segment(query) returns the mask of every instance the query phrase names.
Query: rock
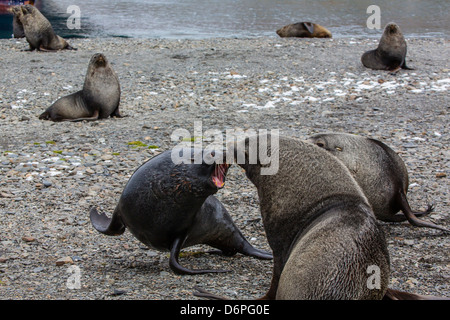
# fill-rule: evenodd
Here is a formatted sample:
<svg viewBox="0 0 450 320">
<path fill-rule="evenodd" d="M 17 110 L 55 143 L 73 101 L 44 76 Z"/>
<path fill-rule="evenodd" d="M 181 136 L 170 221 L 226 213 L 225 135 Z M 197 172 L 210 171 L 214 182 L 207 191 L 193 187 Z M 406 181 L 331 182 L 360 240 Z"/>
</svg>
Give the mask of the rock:
<svg viewBox="0 0 450 320">
<path fill-rule="evenodd" d="M 30 236 L 23 236 L 22 239 L 23 241 L 28 242 L 34 242 L 36 239 L 34 237 Z"/>
<path fill-rule="evenodd" d="M 56 260 L 56 264 L 57 266 L 61 266 L 65 264 L 73 264 L 73 261 L 71 257 L 69 256 L 65 256 L 67 257 L 59 258 L 60 259 Z"/>
</svg>

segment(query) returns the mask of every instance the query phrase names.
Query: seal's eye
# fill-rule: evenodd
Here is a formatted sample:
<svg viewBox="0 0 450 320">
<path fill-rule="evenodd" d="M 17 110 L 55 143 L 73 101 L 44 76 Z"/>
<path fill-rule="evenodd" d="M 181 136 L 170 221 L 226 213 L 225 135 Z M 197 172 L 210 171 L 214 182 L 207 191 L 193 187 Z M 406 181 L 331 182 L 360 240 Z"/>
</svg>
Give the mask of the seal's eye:
<svg viewBox="0 0 450 320">
<path fill-rule="evenodd" d="M 317 142 L 316 145 L 322 148 L 326 147 L 325 146 L 323 143 L 319 142 Z"/>
</svg>

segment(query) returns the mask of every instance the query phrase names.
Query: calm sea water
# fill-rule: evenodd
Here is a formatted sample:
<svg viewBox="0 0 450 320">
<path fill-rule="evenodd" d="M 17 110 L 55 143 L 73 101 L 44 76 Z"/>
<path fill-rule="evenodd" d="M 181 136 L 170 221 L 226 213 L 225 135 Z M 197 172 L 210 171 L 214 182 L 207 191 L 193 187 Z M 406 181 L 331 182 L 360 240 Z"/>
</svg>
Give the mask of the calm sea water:
<svg viewBox="0 0 450 320">
<path fill-rule="evenodd" d="M 40 0 L 37 4 L 52 23 L 57 33 L 66 37 L 103 37 L 107 36 L 157 38 L 180 38 L 239 37 L 276 36 L 275 30 L 287 24 L 302 21 L 316 22 L 327 27 L 335 38 L 360 36 L 379 37 L 381 30 L 368 30 L 366 22 L 370 15 L 366 11 L 369 5 L 378 5 L 381 12 L 381 28 L 388 22 L 394 21 L 399 24 L 406 37 L 450 37 L 450 0 L 385 0 L 381 1 L 367 0 L 215 0 L 99 0 L 95 1 L 79 0 Z M 68 30 L 66 22 L 70 15 L 66 9 L 71 5 L 76 5 L 80 8 L 81 20 L 81 29 Z M 3 29 L 3 37 L 9 37 L 11 33 Z"/>
</svg>

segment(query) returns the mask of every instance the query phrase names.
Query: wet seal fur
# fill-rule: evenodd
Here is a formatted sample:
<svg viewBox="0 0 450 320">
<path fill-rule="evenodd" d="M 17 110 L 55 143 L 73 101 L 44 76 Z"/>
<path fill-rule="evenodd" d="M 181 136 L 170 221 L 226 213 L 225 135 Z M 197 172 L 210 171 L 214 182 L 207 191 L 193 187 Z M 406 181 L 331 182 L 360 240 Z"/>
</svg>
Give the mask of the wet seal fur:
<svg viewBox="0 0 450 320">
<path fill-rule="evenodd" d="M 85 120 L 92 121 L 109 117 L 122 117 L 119 110 L 120 98 L 121 91 L 119 81 L 117 76 L 106 57 L 100 53 L 96 53 L 91 57 L 85 78 L 83 89 L 79 91 L 61 98 L 56 101 L 39 116 L 39 119 L 57 121 L 80 121 Z"/>
<path fill-rule="evenodd" d="M 311 142 L 328 151 L 336 157 L 349 169 L 351 173 L 363 190 L 371 205 L 376 216 L 380 220 L 390 222 L 399 222 L 407 220 L 414 226 L 423 227 L 427 227 L 450 232 L 448 229 L 438 226 L 431 222 L 421 220 L 416 217 L 426 215 L 433 211 L 433 206 L 429 205 L 427 210 L 421 212 L 413 211 L 409 205 L 407 197 L 409 182 L 408 174 L 406 166 L 403 161 L 397 153 L 385 144 L 378 140 L 356 135 L 344 133 L 325 133 L 315 135 L 309 138 Z M 404 213 L 397 214 L 400 210 Z"/>
<path fill-rule="evenodd" d="M 93 208 L 90 212 L 91 223 L 97 231 L 107 235 L 121 235 L 127 227 L 137 239 L 148 246 L 163 251 L 170 251 L 169 267 L 175 272 L 181 274 L 198 274 L 214 272 L 225 272 L 225 270 L 210 270 L 206 269 L 196 270 L 187 269 L 179 264 L 178 260 L 180 249 L 197 244 L 207 244 L 220 250 L 226 255 L 232 255 L 237 252 L 263 259 L 272 259 L 270 254 L 253 248 L 247 241 L 235 225 L 224 206 L 213 195 L 223 186 L 228 168 L 227 164 L 208 163 L 196 164 L 174 164 L 171 156 L 173 152 L 188 152 L 192 158 L 203 149 L 186 149 L 167 150 L 152 158 L 137 169 L 127 183 L 111 218 Z M 220 154 L 215 152 L 214 159 L 220 159 Z"/>
<path fill-rule="evenodd" d="M 51 24 L 48 20 L 38 9 L 31 5 L 28 4 L 20 6 L 21 14 L 15 14 L 18 18 L 23 27 L 24 32 L 26 39 L 30 46 L 29 51 L 37 50 L 40 51 L 56 51 L 65 49 L 72 50 L 76 50 L 76 48 L 71 47 L 67 41 L 55 33 Z"/>
<path fill-rule="evenodd" d="M 387 24 L 378 45 L 377 49 L 367 51 L 362 55 L 361 60 L 362 63 L 365 67 L 377 70 L 386 70 L 394 72 L 398 71 L 401 67 L 403 69 L 414 70 L 406 66 L 407 45 L 403 35 L 398 25 L 392 22 Z"/>
<path fill-rule="evenodd" d="M 299 23 L 290 24 L 283 27 L 277 30 L 276 33 L 281 37 L 295 37 L 316 38 L 332 38 L 332 35 L 330 31 L 321 25 L 309 22 L 297 22 Z"/>
</svg>

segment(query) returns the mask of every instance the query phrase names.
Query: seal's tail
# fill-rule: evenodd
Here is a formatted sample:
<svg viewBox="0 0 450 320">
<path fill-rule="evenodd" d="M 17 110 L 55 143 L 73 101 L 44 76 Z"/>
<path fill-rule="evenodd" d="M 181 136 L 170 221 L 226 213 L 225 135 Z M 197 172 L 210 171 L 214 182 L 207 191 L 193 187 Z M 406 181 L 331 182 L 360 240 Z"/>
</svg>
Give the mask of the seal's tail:
<svg viewBox="0 0 450 320">
<path fill-rule="evenodd" d="M 119 214 L 115 211 L 112 218 L 107 217 L 104 213 L 99 213 L 95 208 L 91 208 L 90 213 L 90 217 L 91 223 L 96 230 L 106 235 L 114 236 L 123 234 L 125 230 L 125 226 L 122 221 Z"/>
<path fill-rule="evenodd" d="M 450 298 L 444 297 L 440 297 L 424 295 L 420 295 L 391 289 L 388 288 L 383 299 L 384 300 L 450 300 Z"/>
</svg>

